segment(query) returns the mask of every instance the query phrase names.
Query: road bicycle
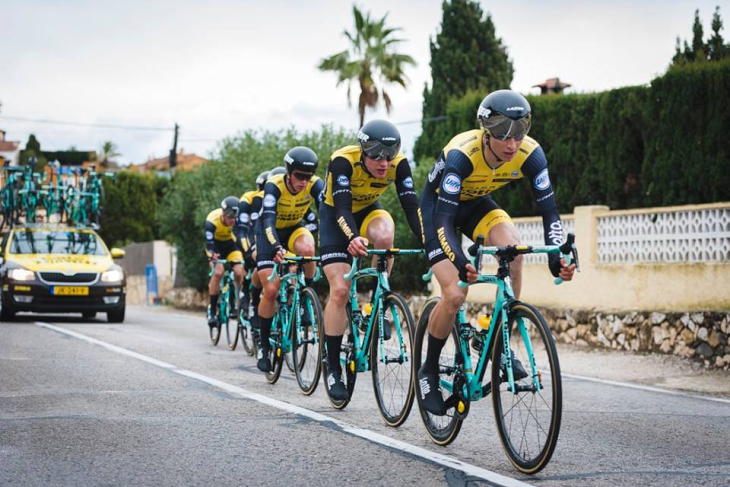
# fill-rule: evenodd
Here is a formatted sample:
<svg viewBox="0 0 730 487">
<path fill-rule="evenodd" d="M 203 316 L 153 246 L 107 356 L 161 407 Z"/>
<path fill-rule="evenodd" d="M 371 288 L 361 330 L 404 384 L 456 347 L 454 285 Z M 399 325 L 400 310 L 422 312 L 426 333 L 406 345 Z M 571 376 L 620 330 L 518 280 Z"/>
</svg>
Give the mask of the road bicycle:
<svg viewBox="0 0 730 487">
<path fill-rule="evenodd" d="M 419 410 L 428 434 L 435 443 L 446 446 L 455 440 L 469 411 L 471 402 L 480 400 L 491 394 L 495 418 L 502 445 L 513 465 L 521 472 L 533 474 L 543 469 L 550 459 L 559 436 L 562 410 L 562 387 L 558 357 L 552 334 L 541 313 L 533 306 L 514 298 L 510 276 L 510 264 L 517 256 L 534 253 L 561 254 L 568 264 L 574 261 L 578 266 L 578 257 L 573 235 L 569 234 L 564 244 L 557 246 L 518 246 L 482 247 L 483 237 L 479 237 L 469 250 L 476 269 L 479 274 L 483 255 L 495 255 L 499 261 L 496 275 L 479 275 L 476 284 L 487 283 L 497 285 L 494 309 L 488 330 L 476 331 L 467 321 L 464 305 L 457 314 L 456 322 L 439 357 L 440 384 L 448 410 L 444 416 L 433 415 L 423 408 L 421 394 L 417 395 Z M 441 298 L 435 297 L 427 301 L 422 310 L 415 336 L 414 358 L 414 381 L 427 353 L 427 332 L 429 315 Z M 488 361 L 492 361 L 490 380 L 484 382 Z M 423 278 L 428 280 L 432 276 L 430 271 Z M 458 286 L 465 287 L 470 285 L 461 281 Z M 563 282 L 558 278 L 556 284 Z"/>
<path fill-rule="evenodd" d="M 315 290 L 307 286 L 305 280 L 304 265 L 313 262 L 319 262 L 320 258 L 312 256 L 285 256 L 281 264 L 276 264 L 267 280 L 279 279 L 278 307 L 271 324 L 270 344 L 272 369 L 265 374 L 268 382 L 274 384 L 280 377 L 285 354 L 291 352 L 294 371 L 300 390 L 306 395 L 310 395 L 316 390 L 321 372 L 321 331 L 323 327 L 323 314 L 320 302 Z M 318 271 L 315 280 L 320 276 Z"/>
<path fill-rule="evenodd" d="M 340 361 L 344 372 L 343 376 L 349 399 L 340 400 L 327 396 L 336 409 L 344 409 L 352 398 L 358 372 L 371 371 L 374 392 L 380 413 L 387 425 L 394 427 L 400 426 L 407 418 L 413 405 L 414 389 L 412 380 L 410 352 L 414 333 L 414 320 L 406 301 L 400 294 L 391 291 L 389 283 L 387 265 L 390 258 L 399 255 L 424 253 L 421 249 L 392 249 L 368 249 L 368 255 L 375 255 L 377 260 L 376 267 L 361 268 L 361 258 L 354 258 L 351 271 L 343 277 L 350 282 L 350 297 L 347 306 L 348 326 L 341 346 Z M 357 282 L 364 278 L 377 278 L 372 301 L 360 309 L 357 298 Z M 324 376 L 328 378 L 328 369 L 326 344 L 325 340 L 321 342 Z M 325 336 L 322 328 L 320 335 Z"/>
<path fill-rule="evenodd" d="M 233 331 L 234 329 L 237 335 L 237 326 L 231 327 L 229 323 L 232 313 L 232 308 L 235 307 L 236 295 L 236 284 L 232 269 L 234 265 L 243 264 L 241 260 L 211 259 L 216 264 L 222 264 L 224 267 L 224 272 L 219 285 L 220 290 L 217 307 L 213 310 L 218 321 L 218 325 L 214 327 L 209 327 L 210 340 L 215 347 L 219 343 L 221 328 L 225 323 L 226 328 L 227 338 L 230 347 L 234 336 Z M 213 276 L 214 268 L 212 267 L 209 273 L 209 278 Z"/>
</svg>

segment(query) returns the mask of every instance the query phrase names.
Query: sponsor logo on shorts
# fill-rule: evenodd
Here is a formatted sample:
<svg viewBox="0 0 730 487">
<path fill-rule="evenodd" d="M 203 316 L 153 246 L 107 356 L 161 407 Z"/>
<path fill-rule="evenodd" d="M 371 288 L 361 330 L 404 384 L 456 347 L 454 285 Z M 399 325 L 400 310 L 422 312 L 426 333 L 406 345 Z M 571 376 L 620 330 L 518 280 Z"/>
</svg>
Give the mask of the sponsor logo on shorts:
<svg viewBox="0 0 730 487">
<path fill-rule="evenodd" d="M 270 267 L 275 265 L 275 262 L 272 260 L 265 260 L 257 262 L 257 267 L 259 268 Z"/>
<path fill-rule="evenodd" d="M 323 261 L 340 258 L 344 259 L 348 259 L 349 255 L 347 253 L 341 252 L 331 252 L 333 253 L 328 253 L 321 256 L 321 260 Z"/>
<path fill-rule="evenodd" d="M 437 249 L 430 251 L 428 255 L 428 259 L 432 259 L 442 254 L 443 254 L 443 250 L 439 248 L 440 249 Z"/>
<path fill-rule="evenodd" d="M 539 190 L 543 190 L 547 189 L 550 185 L 550 181 L 548 173 L 548 169 L 546 168 L 541 171 L 534 179 L 534 187 Z"/>
</svg>

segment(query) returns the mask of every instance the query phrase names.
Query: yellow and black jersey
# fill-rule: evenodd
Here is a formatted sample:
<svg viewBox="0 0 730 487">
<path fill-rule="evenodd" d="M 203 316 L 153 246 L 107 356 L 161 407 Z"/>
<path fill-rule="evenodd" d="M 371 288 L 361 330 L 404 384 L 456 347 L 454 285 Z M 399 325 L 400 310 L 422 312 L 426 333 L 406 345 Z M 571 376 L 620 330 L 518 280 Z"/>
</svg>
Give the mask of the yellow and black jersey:
<svg viewBox="0 0 730 487">
<path fill-rule="evenodd" d="M 338 150 L 332 154 L 328 168 L 326 179 L 327 181 L 324 199 L 325 204 L 335 209 L 334 215 L 341 230 L 351 240 L 359 235 L 353 214 L 373 205 L 391 184 L 395 183 L 397 194 L 406 214 L 409 225 L 419 241 L 423 242 L 423 226 L 410 166 L 407 159 L 403 153 L 398 153 L 391 163 L 385 177 L 381 179 L 376 178 L 368 172 L 362 159 L 362 151 L 360 145 L 352 145 Z"/>
<path fill-rule="evenodd" d="M 206 248 L 212 252 L 216 242 L 222 242 L 231 241 L 236 242 L 236 237 L 234 233 L 234 226 L 228 226 L 224 225 L 221 219 L 222 213 L 222 209 L 218 208 L 218 209 L 211 211 L 206 218 L 205 227 Z"/>
<path fill-rule="evenodd" d="M 555 197 L 548 173 L 546 157 L 543 150 L 535 140 L 527 136 L 523 139 L 515 157 L 494 168 L 490 167 L 485 158 L 485 133 L 483 129 L 466 131 L 454 137 L 444 148 L 434 167 L 429 174 L 421 200 L 421 205 L 424 212 L 429 214 L 427 219 L 441 237 L 439 240 L 442 248 L 454 249 L 451 259 L 461 271 L 468 261 L 461 248 L 461 242 L 454 228 L 454 222 L 459 209 L 459 203 L 489 197 L 490 193 L 511 182 L 523 178 L 528 178 L 538 209 L 543 217 L 546 244 L 558 244 L 562 242 L 562 232 Z"/>
<path fill-rule="evenodd" d="M 327 182 L 325 196 L 325 204 L 335 207 L 334 196 L 343 191 L 350 191 L 352 200 L 352 213 L 356 212 L 372 204 L 380 197 L 390 184 L 396 181 L 397 168 L 402 164 L 407 166 L 408 162 L 404 154 L 400 153 L 393 159 L 385 178 L 379 179 L 372 176 L 365 168 L 361 159 L 362 153 L 359 145 L 345 147 L 332 154 L 330 165 L 326 178 Z M 343 172 L 337 170 L 338 162 L 347 163 L 349 169 Z"/>
<path fill-rule="evenodd" d="M 239 200 L 239 215 L 235 231 L 236 235 L 242 246 L 245 253 L 251 248 L 253 240 L 253 227 L 259 215 L 261 205 L 260 202 L 263 197 L 263 190 L 252 190 L 244 193 Z"/>
<path fill-rule="evenodd" d="M 287 228 L 297 225 L 302 221 L 313 203 L 318 206 L 321 202 L 324 185 L 323 180 L 316 176 L 312 177 L 305 189 L 295 194 L 289 191 L 285 179 L 286 175 L 277 175 L 267 181 L 264 190 L 261 215 L 264 233 L 271 244 L 278 244 L 279 240 L 275 230 Z"/>
</svg>

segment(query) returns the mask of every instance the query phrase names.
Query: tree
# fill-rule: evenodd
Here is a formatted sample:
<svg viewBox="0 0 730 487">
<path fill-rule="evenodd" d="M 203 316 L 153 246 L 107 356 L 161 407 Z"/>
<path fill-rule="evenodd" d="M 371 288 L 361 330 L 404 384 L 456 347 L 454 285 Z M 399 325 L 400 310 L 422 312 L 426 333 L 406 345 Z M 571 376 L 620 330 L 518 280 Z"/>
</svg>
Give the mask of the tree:
<svg viewBox="0 0 730 487">
<path fill-rule="evenodd" d="M 720 14 L 720 8 L 717 6 L 712 19 L 711 28 L 713 33 L 709 40 L 705 43 L 703 40 L 704 31 L 699 16 L 699 10 L 695 10 L 695 16 L 693 26 L 693 37 L 691 47 L 685 39 L 682 50 L 680 47 L 681 42 L 678 35 L 676 39 L 675 54 L 672 59 L 672 66 L 695 62 L 718 61 L 724 58 L 730 50 L 730 46 L 724 43 L 724 40 L 720 33 L 723 27 L 723 23 Z"/>
<path fill-rule="evenodd" d="M 111 141 L 106 141 L 102 144 L 100 158 L 101 156 L 101 164 L 106 167 L 113 163 L 112 159 L 121 155 L 121 154 L 117 152 L 118 148 L 116 144 Z"/>
<path fill-rule="evenodd" d="M 441 149 L 454 134 L 445 133 L 444 124 L 438 123 L 438 119 L 446 114 L 449 100 L 463 97 L 468 91 L 481 91 L 485 95 L 491 91 L 510 87 L 514 72 L 512 63 L 509 59 L 506 48 L 496 36 L 496 30 L 489 13 L 485 16 L 478 2 L 471 0 L 448 0 L 443 2 L 443 13 L 440 32 L 430 42 L 432 84 L 424 88 L 422 133 L 417 142 L 414 152 L 419 156 L 436 157 Z M 476 121 L 476 105 L 473 112 Z"/>
<path fill-rule="evenodd" d="M 40 171 L 46 166 L 47 161 L 41 150 L 41 145 L 34 134 L 30 134 L 28 141 L 24 150 L 20 151 L 20 165 L 26 165 L 30 163 L 31 158 L 35 158 L 35 170 Z"/>
<path fill-rule="evenodd" d="M 389 28 L 385 26 L 388 13 L 379 20 L 372 19 L 369 12 L 364 15 L 357 7 L 353 6 L 355 25 L 354 31 L 350 32 L 345 30 L 344 34 L 350 42 L 350 48 L 322 60 L 317 68 L 323 71 L 335 71 L 338 75 L 337 87 L 346 81 L 348 85 L 347 96 L 350 104 L 352 82 L 358 82 L 360 93 L 358 104 L 359 126 L 363 126 L 366 109 L 375 107 L 382 96 L 387 112 L 391 113 L 392 101 L 389 95 L 382 86 L 391 83 L 397 83 L 405 88 L 408 80 L 404 73 L 405 65 L 417 65 L 411 56 L 394 52 L 393 47 L 404 40 L 392 37 L 401 28 Z"/>
<path fill-rule="evenodd" d="M 723 29 L 723 23 L 719 13 L 720 9 L 718 5 L 713 16 L 711 27 L 713 33 L 707 44 L 707 48 L 709 59 L 712 61 L 717 61 L 725 57 L 728 51 L 727 45 L 725 46 L 723 38 L 719 31 Z"/>
</svg>

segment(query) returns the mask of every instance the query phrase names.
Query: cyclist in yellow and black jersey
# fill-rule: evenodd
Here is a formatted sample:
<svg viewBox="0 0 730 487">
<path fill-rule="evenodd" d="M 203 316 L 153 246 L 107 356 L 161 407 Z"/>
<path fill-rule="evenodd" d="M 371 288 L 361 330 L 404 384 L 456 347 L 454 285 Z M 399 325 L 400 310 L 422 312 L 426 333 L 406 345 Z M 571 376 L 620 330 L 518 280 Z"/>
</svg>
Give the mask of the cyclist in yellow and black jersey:
<svg viewBox="0 0 730 487">
<path fill-rule="evenodd" d="M 433 414 L 442 415 L 446 412 L 439 381 L 439 355 L 453 326 L 456 314 L 466 298 L 467 289 L 458 286 L 459 281 L 476 282 L 476 270 L 463 252 L 457 229 L 473 240 L 479 235 L 485 236 L 485 245 L 494 246 L 516 245 L 520 243 L 519 235 L 508 214 L 495 203 L 490 193 L 515 180 L 525 178 L 529 180 L 535 202 L 542 217 L 546 244 L 557 245 L 562 243 L 563 235 L 554 192 L 549 178 L 545 154 L 537 142 L 527 135 L 532 121 L 530 105 L 523 96 L 510 90 L 499 90 L 488 95 L 480 105 L 477 115 L 481 128 L 459 134 L 446 145 L 430 174 L 421 195 L 421 203 L 426 231 L 426 252 L 435 277 L 440 285 L 442 298 L 429 316 L 427 357 L 417 376 L 423 407 Z M 572 279 L 575 265 L 567 266 L 565 260 L 554 254 L 550 254 L 549 265 L 551 273 L 567 281 Z M 518 256 L 510 266 L 512 286 L 515 296 L 519 298 L 521 287 L 522 256 Z M 516 375 L 528 374 L 516 358 L 514 364 Z"/>
<path fill-rule="evenodd" d="M 234 196 L 228 196 L 221 203 L 221 207 L 210 212 L 207 217 L 204 228 L 206 244 L 206 252 L 211 261 L 220 258 L 232 261 L 242 261 L 243 257 L 238 244 L 234 229 L 238 214 L 238 199 Z M 209 295 L 210 303 L 208 307 L 207 319 L 209 327 L 215 327 L 219 326 L 215 314 L 220 288 L 219 284 L 224 272 L 224 265 L 216 263 L 209 284 Z M 233 266 L 234 275 L 239 291 L 242 284 L 244 273 L 242 265 L 237 264 Z"/>
<path fill-rule="evenodd" d="M 325 332 L 328 352 L 329 374 L 325 381 L 331 398 L 338 400 L 347 399 L 347 392 L 342 379 L 339 355 L 342 339 L 347 323 L 345 306 L 349 297 L 349 286 L 342 277 L 351 270 L 350 261 L 351 256 L 365 256 L 370 242 L 378 249 L 393 247 L 395 227 L 392 217 L 380 204 L 378 199 L 393 182 L 401 204 L 405 212 L 409 226 L 419 242 L 424 243 L 423 223 L 409 163 L 405 156 L 400 152 L 401 140 L 399 130 L 392 124 L 384 120 L 373 120 L 364 125 L 358 133 L 359 145 L 349 146 L 336 151 L 332 156 L 328 167 L 325 200 L 320 209 L 321 240 L 320 247 L 323 268 L 330 286 L 330 296 L 324 312 Z"/>
<path fill-rule="evenodd" d="M 265 287 L 258 309 L 258 322 L 260 333 L 260 343 L 257 367 L 264 372 L 271 371 L 269 336 L 280 284 L 279 279 L 268 281 L 275 263 L 281 262 L 287 250 L 299 256 L 313 256 L 315 252 L 315 241 L 310 231 L 306 228 L 304 218 L 312 203 L 319 206 L 321 202 L 324 182 L 314 174 L 318 165 L 318 159 L 315 153 L 307 147 L 299 146 L 289 150 L 285 156 L 286 174 L 270 178 L 265 185 L 261 216 L 256 226 L 257 265 L 259 278 Z M 317 268 L 313 261 L 305 265 L 305 279 L 310 286 Z"/>
</svg>

